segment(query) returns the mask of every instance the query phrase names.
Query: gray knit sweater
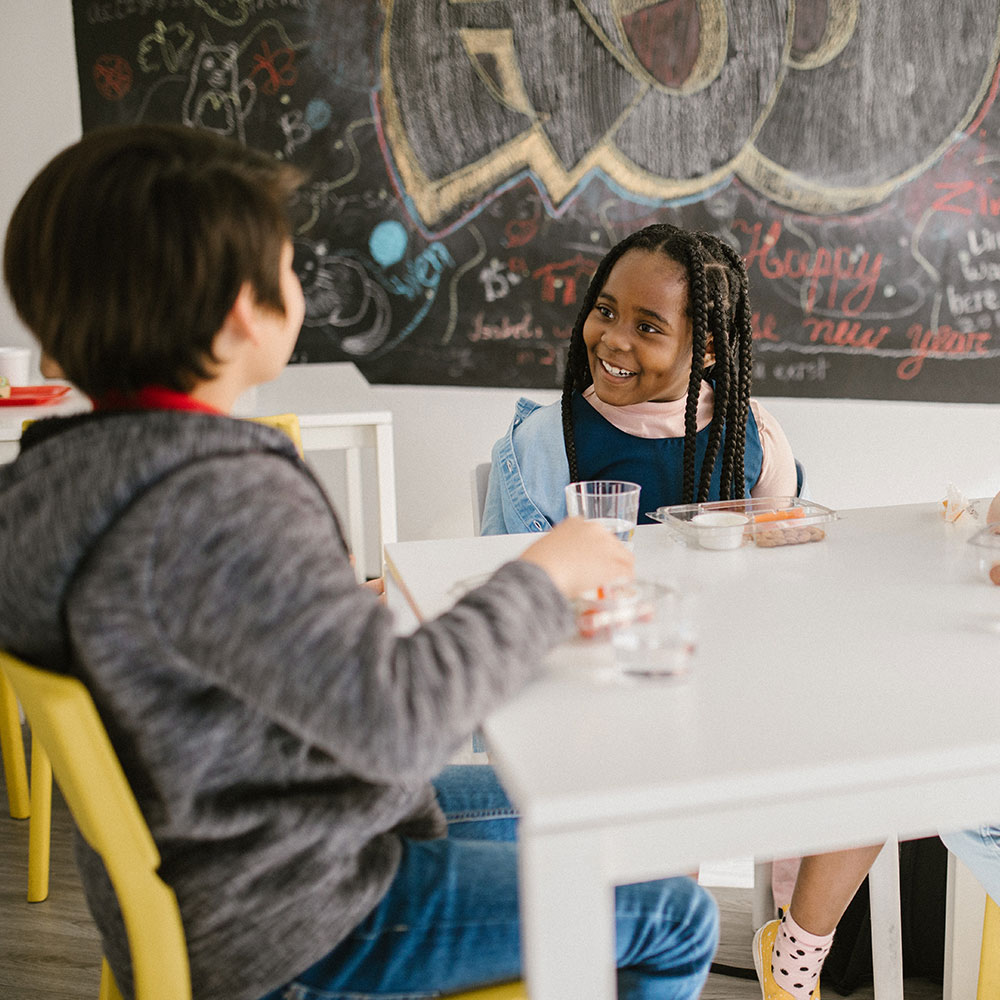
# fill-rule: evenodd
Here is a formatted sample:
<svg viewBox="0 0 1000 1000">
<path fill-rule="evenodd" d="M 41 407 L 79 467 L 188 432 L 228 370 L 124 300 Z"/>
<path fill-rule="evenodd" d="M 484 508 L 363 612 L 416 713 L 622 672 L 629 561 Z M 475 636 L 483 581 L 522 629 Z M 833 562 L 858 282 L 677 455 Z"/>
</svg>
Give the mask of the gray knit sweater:
<svg viewBox="0 0 1000 1000">
<path fill-rule="evenodd" d="M 195 998 L 253 1000 L 296 975 L 334 947 L 375 905 L 392 879 L 400 853 L 400 836 L 441 836 L 444 822 L 428 783 L 485 715 L 537 674 L 540 658 L 570 627 L 569 606 L 540 569 L 524 562 L 509 563 L 445 614 L 405 638 L 395 635 L 391 614 L 370 591 L 356 586 L 340 528 L 324 494 L 283 434 L 265 426 L 205 414 L 161 411 L 47 419 L 27 429 L 19 459 L 0 469 L 0 646 L 41 666 L 79 676 L 89 687 L 163 858 L 161 874 L 177 893 L 187 937 Z M 115 975 L 126 991 L 131 978 L 123 929 L 102 865 L 87 848 L 78 852 L 87 896 Z"/>
</svg>

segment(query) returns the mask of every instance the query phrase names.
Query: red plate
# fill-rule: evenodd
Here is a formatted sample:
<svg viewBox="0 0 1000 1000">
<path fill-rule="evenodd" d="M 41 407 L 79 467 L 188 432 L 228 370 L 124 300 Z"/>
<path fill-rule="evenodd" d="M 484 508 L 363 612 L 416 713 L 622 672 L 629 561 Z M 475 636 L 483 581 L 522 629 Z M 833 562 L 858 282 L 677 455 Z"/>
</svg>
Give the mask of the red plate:
<svg viewBox="0 0 1000 1000">
<path fill-rule="evenodd" d="M 39 405 L 57 402 L 67 395 L 72 387 L 61 385 L 42 385 L 38 386 L 29 386 L 11 387 L 11 397 L 0 398 L 0 406 L 22 406 Z"/>
</svg>

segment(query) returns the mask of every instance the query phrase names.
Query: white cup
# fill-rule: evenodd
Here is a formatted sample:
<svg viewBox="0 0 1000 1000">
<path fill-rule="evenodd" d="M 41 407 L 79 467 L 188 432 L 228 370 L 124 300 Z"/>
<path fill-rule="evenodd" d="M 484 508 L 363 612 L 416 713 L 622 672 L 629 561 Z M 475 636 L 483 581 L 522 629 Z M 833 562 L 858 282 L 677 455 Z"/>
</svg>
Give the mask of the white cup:
<svg viewBox="0 0 1000 1000">
<path fill-rule="evenodd" d="M 31 349 L 27 347 L 0 346 L 0 375 L 7 378 L 11 386 L 25 386 L 29 384 Z"/>
</svg>

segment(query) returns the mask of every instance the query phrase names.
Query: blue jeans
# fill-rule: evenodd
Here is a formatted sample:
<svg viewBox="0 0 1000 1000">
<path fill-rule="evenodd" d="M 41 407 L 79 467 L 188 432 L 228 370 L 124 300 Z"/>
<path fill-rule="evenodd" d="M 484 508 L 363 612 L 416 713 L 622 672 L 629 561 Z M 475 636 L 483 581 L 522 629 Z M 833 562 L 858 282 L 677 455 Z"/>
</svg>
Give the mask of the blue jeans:
<svg viewBox="0 0 1000 1000">
<path fill-rule="evenodd" d="M 430 841 L 404 840 L 401 865 L 388 891 L 373 912 L 322 960 L 262 1000 L 363 1000 L 367 998 L 415 1000 L 518 979 L 521 973 L 516 844 L 517 816 L 489 766 L 449 766 L 435 782 L 439 801 L 449 821 L 449 837 Z M 718 919 L 714 899 L 688 877 L 618 887 L 615 892 L 619 997 L 629 1000 L 679 1000 L 696 997 L 705 981 L 718 939 Z"/>
<path fill-rule="evenodd" d="M 1000 902 L 1000 826 L 984 825 L 976 829 L 940 834 L 940 837 L 950 851 L 964 862 L 995 901 Z"/>
</svg>

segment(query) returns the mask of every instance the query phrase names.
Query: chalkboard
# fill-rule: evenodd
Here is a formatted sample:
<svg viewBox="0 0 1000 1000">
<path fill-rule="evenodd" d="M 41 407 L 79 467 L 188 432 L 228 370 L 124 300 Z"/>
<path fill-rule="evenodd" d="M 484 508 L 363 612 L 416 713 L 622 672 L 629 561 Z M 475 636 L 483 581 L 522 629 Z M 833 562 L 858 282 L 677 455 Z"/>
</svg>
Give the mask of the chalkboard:
<svg viewBox="0 0 1000 1000">
<path fill-rule="evenodd" d="M 372 383 L 560 387 L 568 337 L 587 281 L 607 248 L 635 228 L 657 220 L 715 232 L 743 253 L 749 268 L 755 327 L 755 393 L 762 395 L 1000 402 L 1000 109 L 996 108 L 1000 0 L 794 0 L 449 0 L 73 0 L 83 127 L 115 122 L 174 121 L 223 133 L 297 163 L 310 173 L 296 208 L 296 265 L 307 296 L 307 316 L 293 361 L 353 361 Z"/>
</svg>

